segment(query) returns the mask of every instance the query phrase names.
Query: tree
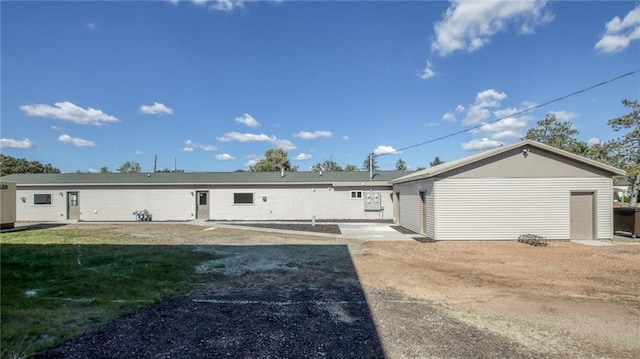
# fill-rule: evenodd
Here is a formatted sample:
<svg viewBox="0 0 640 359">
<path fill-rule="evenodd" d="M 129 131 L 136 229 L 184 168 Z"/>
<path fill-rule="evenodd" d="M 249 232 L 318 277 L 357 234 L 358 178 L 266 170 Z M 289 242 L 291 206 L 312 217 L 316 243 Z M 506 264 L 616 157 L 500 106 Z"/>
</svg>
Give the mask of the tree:
<svg viewBox="0 0 640 359">
<path fill-rule="evenodd" d="M 433 167 L 438 165 L 441 164 L 446 163 L 440 159 L 439 156 L 436 156 L 433 161 L 430 162 L 430 167 Z"/>
<path fill-rule="evenodd" d="M 405 171 L 407 170 L 407 166 L 405 161 L 403 161 L 400 157 L 396 163 L 396 171 Z"/>
<path fill-rule="evenodd" d="M 344 171 L 349 172 L 355 171 L 359 171 L 359 169 L 356 165 L 350 164 L 348 164 L 344 167 Z"/>
<path fill-rule="evenodd" d="M 587 143 L 576 138 L 579 133 L 578 129 L 575 129 L 570 121 L 559 121 L 553 113 L 547 113 L 544 119 L 537 122 L 536 127 L 529 129 L 523 139 L 528 139 L 537 141 L 563 150 L 581 155 L 585 155 L 589 147 Z"/>
<path fill-rule="evenodd" d="M 16 158 L 2 154 L 0 154 L 0 176 L 17 173 L 60 173 L 60 170 L 54 167 L 50 164 L 43 164 L 38 161 L 29 161 L 23 158 Z"/>
<path fill-rule="evenodd" d="M 376 156 L 374 153 L 370 153 L 367 157 L 363 163 L 363 170 L 367 171 L 371 170 L 370 165 L 374 171 L 379 169 L 379 167 L 377 163 Z"/>
<path fill-rule="evenodd" d="M 100 173 L 102 174 L 106 173 L 110 173 L 109 168 L 105 166 L 103 166 L 102 168 L 101 166 Z"/>
<path fill-rule="evenodd" d="M 333 156 L 331 156 L 326 160 L 320 163 L 318 163 L 312 167 L 312 170 L 318 172 L 322 171 L 323 172 L 340 171 L 344 171 L 344 169 L 340 166 L 333 160 Z"/>
<path fill-rule="evenodd" d="M 264 158 L 257 162 L 253 165 L 249 166 L 250 172 L 269 172 L 278 170 L 283 169 L 287 171 L 297 171 L 298 167 L 292 167 L 290 161 L 289 161 L 287 152 L 279 148 L 269 149 L 265 152 Z"/>
<path fill-rule="evenodd" d="M 128 162 L 126 162 L 116 169 L 119 173 L 139 173 L 141 172 L 141 168 L 139 163 L 127 161 Z"/>
<path fill-rule="evenodd" d="M 629 114 L 609 120 L 608 124 L 613 130 L 617 132 L 624 129 L 629 131 L 621 137 L 609 142 L 611 153 L 610 155 L 615 165 L 627 172 L 627 177 L 632 184 L 630 206 L 637 206 L 638 200 L 638 193 L 640 190 L 640 105 L 637 100 L 622 99 L 622 104 L 632 110 Z"/>
</svg>

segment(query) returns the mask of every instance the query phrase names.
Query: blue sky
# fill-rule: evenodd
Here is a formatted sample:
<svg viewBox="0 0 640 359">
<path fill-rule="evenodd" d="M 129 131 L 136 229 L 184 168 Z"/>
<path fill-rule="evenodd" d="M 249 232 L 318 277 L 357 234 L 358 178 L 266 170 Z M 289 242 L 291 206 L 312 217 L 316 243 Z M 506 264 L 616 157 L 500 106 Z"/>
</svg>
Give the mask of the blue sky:
<svg viewBox="0 0 640 359">
<path fill-rule="evenodd" d="M 606 125 L 607 120 L 628 113 L 620 100 L 640 98 L 639 73 L 513 118 L 511 114 L 640 68 L 640 4 L 632 1 L 485 1 L 467 2 L 423 1 L 401 2 L 371 1 L 214 1 L 59 2 L 1 1 L 1 153 L 51 164 L 65 172 L 95 171 L 106 165 L 112 170 L 128 160 L 140 163 L 144 171 L 152 171 L 155 154 L 160 168 L 177 168 L 189 171 L 232 171 L 245 168 L 272 147 L 285 148 L 293 165 L 305 170 L 326 159 L 361 167 L 368 153 L 396 152 L 377 157 L 381 169 L 393 169 L 399 157 L 412 169 L 427 167 L 436 155 L 447 161 L 518 140 L 550 111 L 563 120 L 571 120 L 584 141 L 608 140 L 619 136 Z M 501 121 L 439 141 L 405 150 L 398 150 L 504 117 Z"/>
</svg>

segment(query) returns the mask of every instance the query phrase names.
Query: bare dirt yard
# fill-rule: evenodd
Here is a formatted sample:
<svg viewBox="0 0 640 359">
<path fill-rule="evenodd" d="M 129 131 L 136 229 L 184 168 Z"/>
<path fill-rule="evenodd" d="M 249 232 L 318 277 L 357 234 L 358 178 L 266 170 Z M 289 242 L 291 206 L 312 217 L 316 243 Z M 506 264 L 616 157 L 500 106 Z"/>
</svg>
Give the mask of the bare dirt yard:
<svg viewBox="0 0 640 359">
<path fill-rule="evenodd" d="M 39 355 L 44 358 L 130 357 L 180 358 L 203 357 L 286 358 L 296 357 L 361 358 L 387 357 L 392 358 L 636 358 L 640 357 L 640 244 L 636 242 L 614 242 L 614 246 L 592 247 L 566 242 L 551 242 L 547 247 L 536 247 L 515 242 L 396 242 L 346 240 L 342 238 L 248 231 L 207 225 L 152 223 L 129 224 L 76 224 L 70 225 L 125 234 L 129 244 L 192 245 L 198 250 L 217 252 L 226 255 L 221 259 L 200 265 L 196 270 L 212 274 L 187 295 L 170 298 Z"/>
</svg>

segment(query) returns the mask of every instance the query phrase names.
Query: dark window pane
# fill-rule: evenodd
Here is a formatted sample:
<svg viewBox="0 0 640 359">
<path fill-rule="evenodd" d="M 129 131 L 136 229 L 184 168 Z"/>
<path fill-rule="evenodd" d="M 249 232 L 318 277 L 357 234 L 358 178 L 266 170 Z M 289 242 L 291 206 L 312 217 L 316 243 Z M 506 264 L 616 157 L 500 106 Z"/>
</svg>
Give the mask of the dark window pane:
<svg viewBox="0 0 640 359">
<path fill-rule="evenodd" d="M 51 194 L 34 194 L 34 204 L 51 204 Z"/>
<path fill-rule="evenodd" d="M 199 193 L 199 205 L 207 205 L 207 193 Z"/>
<path fill-rule="evenodd" d="M 254 194 L 252 193 L 234 193 L 234 204 L 253 204 L 254 202 Z"/>
</svg>

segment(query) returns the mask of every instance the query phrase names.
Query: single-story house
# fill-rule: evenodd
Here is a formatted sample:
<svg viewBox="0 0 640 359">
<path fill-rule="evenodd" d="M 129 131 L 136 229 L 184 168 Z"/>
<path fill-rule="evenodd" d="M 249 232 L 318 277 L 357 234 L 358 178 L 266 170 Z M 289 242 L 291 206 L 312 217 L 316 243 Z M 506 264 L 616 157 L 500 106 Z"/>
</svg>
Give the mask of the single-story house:
<svg viewBox="0 0 640 359">
<path fill-rule="evenodd" d="M 161 173 L 55 174 L 11 174 L 2 179 L 17 182 L 17 221 L 52 221 L 69 220 L 92 221 L 136 221 L 135 212 L 146 210 L 154 221 L 215 220 L 341 220 L 392 220 L 393 211 L 391 179 L 403 176 L 410 172 L 376 171 L 371 179 L 368 171 L 349 172 L 260 172 Z"/>
<path fill-rule="evenodd" d="M 525 140 L 419 171 L 392 180 L 395 206 L 394 215 L 399 225 L 437 240 L 513 240 L 526 233 L 544 236 L 548 239 L 612 239 L 613 229 L 612 198 L 612 176 L 625 174 L 622 170 L 534 141 Z"/>
</svg>

